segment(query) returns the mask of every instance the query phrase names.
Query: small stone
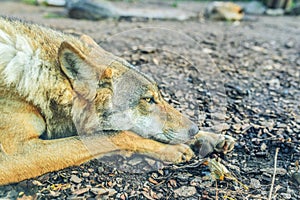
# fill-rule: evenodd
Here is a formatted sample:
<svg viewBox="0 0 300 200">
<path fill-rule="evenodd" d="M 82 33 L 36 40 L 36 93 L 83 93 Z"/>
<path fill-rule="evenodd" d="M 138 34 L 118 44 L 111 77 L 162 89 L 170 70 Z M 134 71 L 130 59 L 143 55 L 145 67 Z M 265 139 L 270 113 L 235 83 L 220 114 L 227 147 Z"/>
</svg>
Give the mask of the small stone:
<svg viewBox="0 0 300 200">
<path fill-rule="evenodd" d="M 283 176 L 287 174 L 287 170 L 283 168 L 277 168 L 276 171 L 276 175 L 280 175 Z M 260 171 L 265 173 L 271 175 L 274 173 L 274 168 L 262 168 L 264 169 L 260 169 Z"/>
<path fill-rule="evenodd" d="M 123 193 L 119 195 L 121 196 L 119 197 L 121 200 L 125 200 L 128 199 L 128 194 L 127 193 Z"/>
<path fill-rule="evenodd" d="M 224 113 L 211 113 L 211 117 L 212 119 L 223 120 L 221 121 L 228 119 L 228 116 Z"/>
<path fill-rule="evenodd" d="M 254 189 L 259 189 L 261 186 L 260 181 L 258 179 L 252 178 L 250 180 L 250 187 Z"/>
<path fill-rule="evenodd" d="M 159 64 L 159 59 L 155 58 L 152 59 L 152 60 L 154 64 L 158 66 Z"/>
<path fill-rule="evenodd" d="M 292 174 L 292 177 L 293 181 L 299 185 L 300 185 L 300 172 L 296 172 Z"/>
<path fill-rule="evenodd" d="M 213 50 L 208 48 L 204 48 L 203 47 L 202 52 L 208 54 L 213 53 Z"/>
<path fill-rule="evenodd" d="M 174 191 L 175 194 L 178 198 L 178 196 L 181 197 L 190 197 L 196 194 L 197 192 L 196 188 L 192 186 L 183 186 L 175 190 Z"/>
<path fill-rule="evenodd" d="M 268 51 L 264 48 L 259 46 L 253 46 L 251 48 L 253 51 L 265 53 Z"/>
<path fill-rule="evenodd" d="M 293 41 L 289 41 L 285 43 L 285 47 L 288 48 L 293 48 L 295 44 Z"/>
<path fill-rule="evenodd" d="M 82 179 L 80 178 L 76 175 L 71 175 L 70 181 L 76 183 L 77 183 L 77 184 L 82 182 Z"/>
<path fill-rule="evenodd" d="M 242 125 L 240 124 L 233 124 L 232 127 L 234 130 L 239 131 L 241 130 Z"/>
<path fill-rule="evenodd" d="M 245 4 L 247 5 L 244 6 L 245 13 L 249 14 L 258 15 L 262 15 L 265 11 L 266 9 L 262 2 L 256 1 L 248 1 L 250 2 Z"/>
<path fill-rule="evenodd" d="M 267 145 L 264 143 L 262 143 L 260 147 L 261 151 L 265 151 L 267 149 Z"/>
<path fill-rule="evenodd" d="M 291 197 L 291 194 L 287 193 L 282 193 L 280 194 L 283 199 L 291 199 L 292 195 Z"/>
<path fill-rule="evenodd" d="M 129 164 L 133 166 L 140 164 L 142 161 L 143 163 L 143 159 L 140 157 L 134 157 L 134 158 L 128 161 L 128 165 Z"/>
<path fill-rule="evenodd" d="M 90 168 L 87 170 L 91 173 L 94 172 L 94 169 Z"/>
<path fill-rule="evenodd" d="M 229 130 L 230 127 L 231 126 L 226 123 L 219 123 L 221 124 L 217 124 L 212 127 L 212 130 L 216 132 L 221 132 L 227 130 Z"/>
<path fill-rule="evenodd" d="M 89 191 L 91 189 L 89 188 L 83 188 L 78 190 L 77 190 L 73 192 L 74 193 L 72 194 L 81 195 Z"/>
<path fill-rule="evenodd" d="M 82 176 L 82 177 L 86 177 L 85 178 L 90 176 L 90 173 L 86 172 L 87 173 L 83 173 Z"/>
<path fill-rule="evenodd" d="M 149 158 L 145 158 L 145 160 L 150 166 L 154 166 L 156 162 L 154 159 Z"/>
<path fill-rule="evenodd" d="M 116 194 L 118 192 L 114 189 L 108 189 L 108 193 L 109 191 L 108 196 L 112 196 Z"/>
<path fill-rule="evenodd" d="M 266 14 L 272 16 L 280 16 L 284 14 L 284 10 L 280 8 L 276 9 L 268 9 L 266 10 Z"/>
<path fill-rule="evenodd" d="M 93 194 L 98 195 L 105 195 L 109 194 L 109 191 L 107 189 L 103 188 L 91 188 L 91 190 L 90 190 Z"/>
<path fill-rule="evenodd" d="M 101 166 L 97 168 L 98 173 L 101 174 L 104 172 L 104 168 Z"/>
</svg>

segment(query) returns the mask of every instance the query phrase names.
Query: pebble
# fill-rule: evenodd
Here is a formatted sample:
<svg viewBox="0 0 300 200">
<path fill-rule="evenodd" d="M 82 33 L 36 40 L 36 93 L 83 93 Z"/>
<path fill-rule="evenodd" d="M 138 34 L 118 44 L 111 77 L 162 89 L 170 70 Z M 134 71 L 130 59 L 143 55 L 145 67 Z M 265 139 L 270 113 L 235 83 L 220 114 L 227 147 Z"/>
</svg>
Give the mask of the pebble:
<svg viewBox="0 0 300 200">
<path fill-rule="evenodd" d="M 99 174 L 103 173 L 105 169 L 101 166 L 97 168 L 97 170 Z"/>
<path fill-rule="evenodd" d="M 291 197 L 291 194 L 287 193 L 280 193 L 280 196 L 284 199 L 291 199 L 292 195 Z"/>
<path fill-rule="evenodd" d="M 86 177 L 85 178 L 90 176 L 90 173 L 86 172 L 84 173 L 82 173 L 82 177 Z"/>
<path fill-rule="evenodd" d="M 292 177 L 293 181 L 297 184 L 300 185 L 300 172 L 297 172 L 293 173 L 291 177 Z"/>
<path fill-rule="evenodd" d="M 118 192 L 114 189 L 98 188 L 91 188 L 91 189 L 90 191 L 96 195 L 101 195 L 99 196 L 104 195 L 112 196 L 116 194 Z"/>
<path fill-rule="evenodd" d="M 82 182 L 82 179 L 80 178 L 76 175 L 71 175 L 70 181 L 76 183 L 77 183 L 77 184 Z"/>
<path fill-rule="evenodd" d="M 250 187 L 254 189 L 259 189 L 261 186 L 260 181 L 258 179 L 252 178 L 250 180 Z"/>
<path fill-rule="evenodd" d="M 107 189 L 103 188 L 91 188 L 90 190 L 93 194 L 98 195 L 104 195 L 109 194 L 109 191 Z"/>
<path fill-rule="evenodd" d="M 296 45 L 295 44 L 293 41 L 289 41 L 285 43 L 285 47 L 288 48 L 292 48 Z"/>
<path fill-rule="evenodd" d="M 267 9 L 265 13 L 268 15 L 273 16 L 280 16 L 284 14 L 284 10 L 280 8 L 276 9 Z"/>
<path fill-rule="evenodd" d="M 287 170 L 283 168 L 277 167 L 276 170 L 276 175 L 280 175 L 283 176 L 287 174 Z M 274 168 L 263 168 L 261 169 L 260 170 L 260 171 L 268 174 L 271 175 L 274 173 Z"/>
<path fill-rule="evenodd" d="M 196 188 L 192 186 L 183 186 L 175 190 L 174 191 L 175 194 L 178 198 L 178 196 L 181 197 L 190 197 L 196 194 L 197 192 Z"/>
<path fill-rule="evenodd" d="M 222 121 L 226 120 L 227 118 L 228 120 L 228 116 L 224 113 L 212 113 L 210 114 L 212 119 L 216 119 Z"/>
<path fill-rule="evenodd" d="M 134 157 L 134 158 L 128 161 L 128 165 L 129 164 L 134 166 L 140 164 L 142 161 L 143 163 L 143 161 L 142 157 Z"/>
<path fill-rule="evenodd" d="M 262 143 L 260 147 L 260 148 L 261 151 L 265 151 L 267 149 L 267 145 L 264 143 Z"/>
<path fill-rule="evenodd" d="M 221 132 L 227 130 L 231 129 L 230 128 L 230 125 L 226 123 L 221 123 L 217 124 L 212 127 L 211 127 L 213 131 L 217 132 Z"/>
</svg>

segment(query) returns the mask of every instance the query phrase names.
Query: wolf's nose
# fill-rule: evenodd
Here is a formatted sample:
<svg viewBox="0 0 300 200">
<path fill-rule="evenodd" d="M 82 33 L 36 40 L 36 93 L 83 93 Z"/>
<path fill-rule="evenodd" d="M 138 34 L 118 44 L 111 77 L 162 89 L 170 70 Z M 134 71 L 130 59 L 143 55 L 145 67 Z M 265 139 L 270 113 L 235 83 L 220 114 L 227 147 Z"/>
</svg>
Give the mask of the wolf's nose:
<svg viewBox="0 0 300 200">
<path fill-rule="evenodd" d="M 193 124 L 189 130 L 188 133 L 190 137 L 192 137 L 198 133 L 199 129 L 197 125 Z"/>
</svg>

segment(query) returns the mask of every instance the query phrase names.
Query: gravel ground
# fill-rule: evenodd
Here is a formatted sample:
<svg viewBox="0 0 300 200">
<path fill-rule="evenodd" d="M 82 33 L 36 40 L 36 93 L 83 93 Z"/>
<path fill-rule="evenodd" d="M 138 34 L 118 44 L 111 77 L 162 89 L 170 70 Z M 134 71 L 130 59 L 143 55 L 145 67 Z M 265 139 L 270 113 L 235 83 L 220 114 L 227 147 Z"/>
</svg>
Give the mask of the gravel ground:
<svg viewBox="0 0 300 200">
<path fill-rule="evenodd" d="M 274 168 L 274 162 L 277 158 L 277 168 L 273 192 L 273 199 L 300 199 L 300 173 L 299 169 L 300 151 L 300 24 L 300 17 L 283 16 L 279 17 L 258 16 L 253 21 L 233 22 L 223 22 L 207 21 L 201 18 L 182 22 L 128 19 L 96 21 L 75 20 L 64 18 L 45 18 L 52 12 L 62 12 L 62 8 L 52 8 L 23 5 L 18 3 L 1 1 L 0 11 L 2 15 L 14 16 L 71 33 L 85 33 L 90 35 L 105 49 L 126 59 L 142 71 L 152 76 L 158 82 L 164 96 L 171 104 L 194 120 L 202 130 L 208 130 L 233 136 L 237 141 L 234 151 L 226 155 L 214 154 L 210 157 L 220 157 L 223 163 L 238 180 L 249 187 L 248 191 L 239 183 L 228 179 L 215 181 L 211 179 L 208 167 L 196 158 L 189 163 L 157 169 L 149 167 L 160 163 L 150 159 L 133 156 L 126 160 L 121 156 L 100 160 L 94 160 L 82 165 L 47 174 L 37 178 L 19 183 L 0 187 L 0 198 L 14 199 L 18 197 L 22 199 L 30 198 L 45 199 L 212 199 L 268 199 Z M 277 147 L 279 149 L 277 157 L 275 154 Z"/>
</svg>

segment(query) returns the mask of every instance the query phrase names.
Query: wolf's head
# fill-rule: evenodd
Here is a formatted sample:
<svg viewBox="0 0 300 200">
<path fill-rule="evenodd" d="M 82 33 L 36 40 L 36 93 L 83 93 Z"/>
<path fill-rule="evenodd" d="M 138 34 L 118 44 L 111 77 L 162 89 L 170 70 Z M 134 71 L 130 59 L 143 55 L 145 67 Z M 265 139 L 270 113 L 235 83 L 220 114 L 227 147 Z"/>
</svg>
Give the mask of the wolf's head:
<svg viewBox="0 0 300 200">
<path fill-rule="evenodd" d="M 62 70 L 68 79 L 74 91 L 74 99 L 72 111 L 73 120 L 77 129 L 85 134 L 94 134 L 103 131 L 130 130 L 143 137 L 153 139 L 161 142 L 173 144 L 181 143 L 185 142 L 198 132 L 198 127 L 192 122 L 167 103 L 162 97 L 155 82 L 145 75 L 139 72 L 133 67 L 125 61 L 101 49 L 93 40 L 86 36 L 81 39 L 90 46 L 90 50 L 86 52 L 80 50 L 73 45 L 67 42 L 63 42 L 59 50 L 59 60 Z"/>
</svg>

